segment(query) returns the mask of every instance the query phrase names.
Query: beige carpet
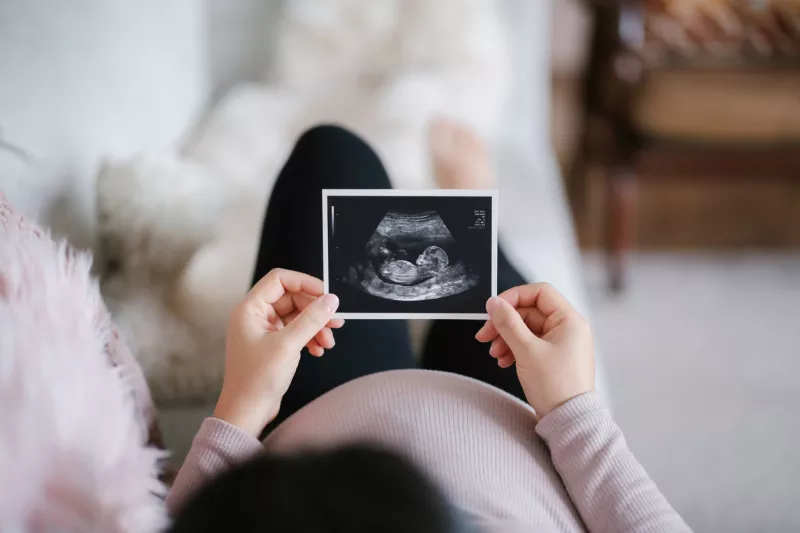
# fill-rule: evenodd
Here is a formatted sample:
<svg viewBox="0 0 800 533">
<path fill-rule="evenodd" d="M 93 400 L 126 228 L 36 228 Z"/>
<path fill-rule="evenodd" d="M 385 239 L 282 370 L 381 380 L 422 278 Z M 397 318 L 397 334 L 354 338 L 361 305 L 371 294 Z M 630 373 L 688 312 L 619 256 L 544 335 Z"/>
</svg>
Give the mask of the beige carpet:
<svg viewBox="0 0 800 533">
<path fill-rule="evenodd" d="M 597 255 L 584 256 L 584 265 L 590 290 L 594 328 L 606 362 L 616 417 L 637 457 L 697 533 L 726 532 L 795 532 L 800 530 L 800 350 L 800 255 L 697 255 L 655 254 L 633 257 L 630 288 L 617 298 L 603 290 L 603 265 Z"/>
</svg>

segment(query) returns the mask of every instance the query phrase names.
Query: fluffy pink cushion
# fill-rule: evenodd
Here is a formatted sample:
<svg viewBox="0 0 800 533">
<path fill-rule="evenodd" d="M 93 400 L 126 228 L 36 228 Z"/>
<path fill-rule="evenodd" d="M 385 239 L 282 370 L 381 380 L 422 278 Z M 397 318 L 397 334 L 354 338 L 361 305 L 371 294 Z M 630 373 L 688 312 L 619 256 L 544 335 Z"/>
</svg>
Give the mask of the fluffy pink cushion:
<svg viewBox="0 0 800 533">
<path fill-rule="evenodd" d="M 90 275 L 91 254 L 72 249 L 66 242 L 53 242 L 48 232 L 25 220 L 0 193 L 0 422 L 0 476 L 6 489 L 0 501 L 0 531 L 83 531 L 148 532 L 160 530 L 166 517 L 161 498 L 165 490 L 158 477 L 163 452 L 147 444 L 156 418 L 140 368 L 121 341 L 101 299 L 97 283 Z"/>
</svg>

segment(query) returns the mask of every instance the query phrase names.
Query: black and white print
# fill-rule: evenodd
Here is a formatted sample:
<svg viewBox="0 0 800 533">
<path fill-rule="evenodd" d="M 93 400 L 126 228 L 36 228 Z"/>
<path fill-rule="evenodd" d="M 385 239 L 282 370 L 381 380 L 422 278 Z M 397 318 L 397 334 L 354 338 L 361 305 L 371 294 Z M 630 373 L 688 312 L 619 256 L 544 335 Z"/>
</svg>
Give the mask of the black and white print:
<svg viewBox="0 0 800 533">
<path fill-rule="evenodd" d="M 447 318 L 477 319 L 486 318 L 485 301 L 496 293 L 496 237 L 497 191 L 324 190 L 323 195 L 324 274 L 326 291 L 339 295 L 340 303 L 338 317 L 345 318 Z"/>
</svg>

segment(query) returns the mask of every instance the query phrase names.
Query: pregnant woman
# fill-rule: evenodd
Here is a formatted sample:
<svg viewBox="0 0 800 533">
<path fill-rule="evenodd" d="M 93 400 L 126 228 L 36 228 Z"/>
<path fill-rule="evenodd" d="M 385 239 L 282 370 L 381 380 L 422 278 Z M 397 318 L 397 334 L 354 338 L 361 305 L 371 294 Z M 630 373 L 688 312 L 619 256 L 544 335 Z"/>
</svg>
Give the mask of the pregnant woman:
<svg viewBox="0 0 800 533">
<path fill-rule="evenodd" d="M 338 302 L 335 295 L 322 295 L 321 188 L 389 188 L 389 179 L 377 156 L 361 139 L 336 126 L 321 126 L 302 135 L 276 183 L 266 216 L 252 290 L 232 314 L 228 332 L 224 385 L 213 416 L 204 421 L 166 502 L 176 519 L 173 531 L 308 531 L 671 532 L 689 531 L 630 452 L 620 431 L 594 391 L 593 339 L 588 324 L 555 289 L 545 284 L 526 284 L 500 251 L 497 284 L 502 294 L 486 302 L 490 320 L 483 324 L 466 321 L 436 321 L 429 332 L 419 365 L 413 358 L 405 321 L 332 321 Z M 469 130 L 442 119 L 433 125 L 430 141 L 438 183 L 443 188 L 493 188 L 486 147 Z"/>
</svg>

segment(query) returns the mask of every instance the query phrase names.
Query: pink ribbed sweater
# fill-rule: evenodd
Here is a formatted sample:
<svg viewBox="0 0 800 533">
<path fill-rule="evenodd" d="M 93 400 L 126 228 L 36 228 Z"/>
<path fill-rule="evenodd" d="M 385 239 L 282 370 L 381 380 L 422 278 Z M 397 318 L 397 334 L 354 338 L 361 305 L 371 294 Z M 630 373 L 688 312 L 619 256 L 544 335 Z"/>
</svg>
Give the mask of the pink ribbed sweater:
<svg viewBox="0 0 800 533">
<path fill-rule="evenodd" d="M 462 376 L 421 370 L 404 370 L 376 374 L 354 380 L 322 396 L 285 421 L 262 444 L 239 429 L 213 417 L 204 421 L 166 502 L 173 513 L 197 487 L 219 473 L 257 453 L 289 453 L 301 449 L 333 446 L 353 442 L 372 442 L 395 450 L 414 461 L 442 488 L 452 502 L 477 524 L 480 531 L 497 532 L 689 532 L 689 528 L 672 508 L 631 453 L 618 427 L 595 393 L 584 394 L 559 407 L 537 423 L 531 407 L 497 388 Z"/>
</svg>

